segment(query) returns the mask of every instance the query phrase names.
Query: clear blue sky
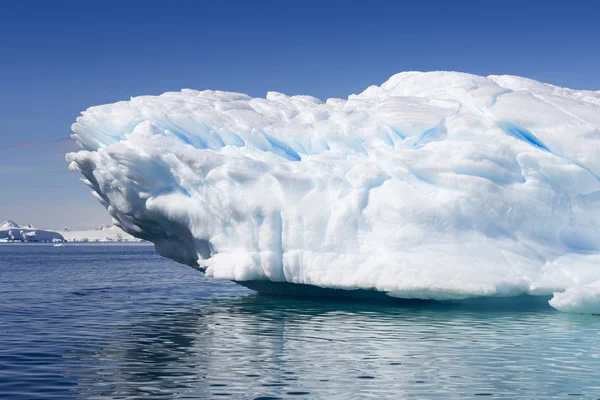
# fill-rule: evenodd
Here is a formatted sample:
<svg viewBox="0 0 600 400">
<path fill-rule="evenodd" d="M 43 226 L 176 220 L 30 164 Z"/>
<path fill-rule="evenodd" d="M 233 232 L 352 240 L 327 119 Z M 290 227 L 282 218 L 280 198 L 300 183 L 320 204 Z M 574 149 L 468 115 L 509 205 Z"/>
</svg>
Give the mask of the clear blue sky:
<svg viewBox="0 0 600 400">
<path fill-rule="evenodd" d="M 74 148 L 67 139 L 72 121 L 89 106 L 185 88 L 231 90 L 261 97 L 271 90 L 292 94 L 309 94 L 323 99 L 357 93 L 372 84 L 379 84 L 395 73 L 407 70 L 455 70 L 479 74 L 514 74 L 573 88 L 600 89 L 600 2 L 586 1 L 373 1 L 148 1 L 14 1 L 0 4 L 0 174 L 0 220 L 10 219 L 43 227 L 91 227 L 111 220 L 105 211 L 88 192 L 75 173 L 68 172 L 63 153 Z"/>
</svg>

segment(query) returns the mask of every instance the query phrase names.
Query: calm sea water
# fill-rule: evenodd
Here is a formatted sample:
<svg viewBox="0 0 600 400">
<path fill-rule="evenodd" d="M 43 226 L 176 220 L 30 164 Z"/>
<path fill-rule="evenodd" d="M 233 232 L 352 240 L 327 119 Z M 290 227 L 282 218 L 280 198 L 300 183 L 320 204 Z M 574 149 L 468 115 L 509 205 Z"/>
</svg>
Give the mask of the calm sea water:
<svg viewBox="0 0 600 400">
<path fill-rule="evenodd" d="M 155 255 L 152 246 L 81 246 L 9 245 L 0 245 L 0 399 L 50 398 L 67 399 L 199 398 L 228 397 L 238 399 L 271 398 L 460 398 L 482 396 L 525 399 L 558 398 L 600 398 L 600 317 L 557 313 L 540 301 L 520 307 L 484 306 L 451 306 L 420 302 L 379 303 L 298 299 L 261 296 L 232 283 L 208 280 L 198 272 Z"/>
</svg>

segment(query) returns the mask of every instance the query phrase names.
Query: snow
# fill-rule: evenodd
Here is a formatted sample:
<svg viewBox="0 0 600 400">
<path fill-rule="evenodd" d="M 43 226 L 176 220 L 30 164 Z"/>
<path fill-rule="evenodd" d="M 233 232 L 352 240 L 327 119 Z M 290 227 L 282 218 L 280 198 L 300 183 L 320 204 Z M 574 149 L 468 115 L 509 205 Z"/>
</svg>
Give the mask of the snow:
<svg viewBox="0 0 600 400">
<path fill-rule="evenodd" d="M 66 227 L 61 230 L 61 234 L 64 236 L 66 241 L 71 242 L 99 242 L 103 243 L 112 242 L 140 242 L 141 240 L 126 233 L 118 227 L 114 225 L 103 225 L 91 230 L 71 230 Z"/>
<path fill-rule="evenodd" d="M 0 230 L 6 230 L 14 228 L 20 228 L 20 226 L 15 222 L 11 220 L 7 220 L 0 224 Z"/>
<path fill-rule="evenodd" d="M 347 99 L 320 100 L 309 96 L 292 96 L 271 92 L 261 99 L 237 93 L 188 90 L 133 98 L 129 101 L 88 108 L 73 126 L 74 137 L 84 150 L 66 155 L 71 169 L 82 172 L 83 180 L 125 232 L 153 242 L 159 254 L 206 271 L 206 276 L 241 281 L 270 281 L 313 285 L 325 288 L 374 289 L 396 297 L 446 300 L 484 296 L 549 295 L 556 292 L 552 305 L 560 309 L 561 294 L 600 280 L 600 92 L 566 89 L 515 76 L 478 76 L 453 72 L 404 72 Z"/>
<path fill-rule="evenodd" d="M 11 241 L 42 242 L 98 242 L 102 243 L 111 242 L 140 242 L 141 240 L 126 233 L 118 227 L 114 225 L 102 225 L 94 229 L 88 230 L 77 230 L 71 231 L 67 226 L 58 231 L 37 229 L 29 225 L 21 226 L 12 220 L 8 220 L 0 224 L 0 241 L 4 242 Z"/>
<path fill-rule="evenodd" d="M 12 220 L 8 220 L 0 224 L 0 240 L 3 242 L 13 241 L 32 242 L 60 242 L 65 240 L 62 235 L 56 232 L 52 231 L 37 229 L 31 225 L 21 226 Z"/>
</svg>

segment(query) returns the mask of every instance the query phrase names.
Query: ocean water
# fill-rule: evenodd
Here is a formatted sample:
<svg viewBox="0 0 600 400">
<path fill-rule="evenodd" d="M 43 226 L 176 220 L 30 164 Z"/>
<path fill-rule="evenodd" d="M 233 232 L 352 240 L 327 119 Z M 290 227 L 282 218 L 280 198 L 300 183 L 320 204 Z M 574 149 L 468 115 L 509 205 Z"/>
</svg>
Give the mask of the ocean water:
<svg viewBox="0 0 600 400">
<path fill-rule="evenodd" d="M 233 283 L 206 279 L 201 273 L 157 256 L 151 246 L 67 245 L 63 247 L 1 244 L 0 249 L 0 399 L 49 399 L 228 398 L 240 399 L 271 398 L 474 398 L 480 396 L 515 399 L 600 398 L 600 317 L 564 314 L 554 311 L 541 299 L 516 303 L 453 305 L 416 301 L 375 302 L 275 297 L 260 295 Z"/>
</svg>

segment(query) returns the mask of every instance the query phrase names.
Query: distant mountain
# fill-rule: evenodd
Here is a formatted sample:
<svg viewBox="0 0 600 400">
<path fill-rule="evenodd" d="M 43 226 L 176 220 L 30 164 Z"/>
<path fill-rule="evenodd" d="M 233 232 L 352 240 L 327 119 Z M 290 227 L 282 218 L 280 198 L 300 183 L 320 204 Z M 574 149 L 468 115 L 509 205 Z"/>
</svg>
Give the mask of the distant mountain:
<svg viewBox="0 0 600 400">
<path fill-rule="evenodd" d="M 108 230 L 115 225 L 109 225 L 103 224 L 95 228 L 95 231 L 104 231 Z"/>
<path fill-rule="evenodd" d="M 0 230 L 2 230 L 14 228 L 20 228 L 20 226 L 15 222 L 11 220 L 7 220 L 0 224 Z"/>
<path fill-rule="evenodd" d="M 14 241 L 29 242 L 60 242 L 64 241 L 71 242 L 100 242 L 104 243 L 117 242 L 143 242 L 143 240 L 134 237 L 128 234 L 115 225 L 108 225 L 104 224 L 94 229 L 88 230 L 70 230 L 67 226 L 58 231 L 37 229 L 30 225 L 22 226 L 11 220 L 8 220 L 0 224 L 0 242 Z"/>
<path fill-rule="evenodd" d="M 0 241 L 6 242 L 6 241 L 37 242 L 64 242 L 65 239 L 59 232 L 37 229 L 31 225 L 21 226 L 12 220 L 8 220 L 0 224 Z"/>
<path fill-rule="evenodd" d="M 61 232 L 67 241 L 72 242 L 142 242 L 143 240 L 134 237 L 125 232 L 116 225 L 107 225 L 103 224 L 92 230 L 70 230 L 67 228 Z"/>
</svg>

